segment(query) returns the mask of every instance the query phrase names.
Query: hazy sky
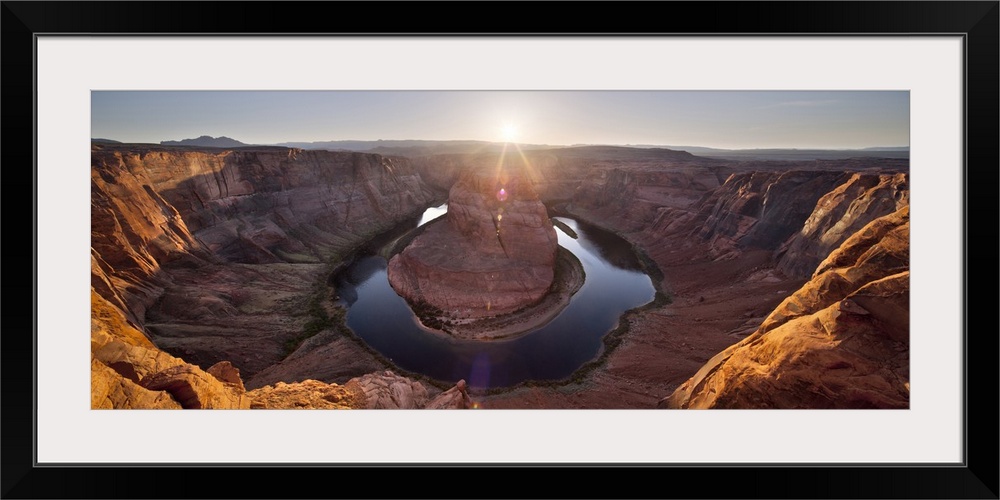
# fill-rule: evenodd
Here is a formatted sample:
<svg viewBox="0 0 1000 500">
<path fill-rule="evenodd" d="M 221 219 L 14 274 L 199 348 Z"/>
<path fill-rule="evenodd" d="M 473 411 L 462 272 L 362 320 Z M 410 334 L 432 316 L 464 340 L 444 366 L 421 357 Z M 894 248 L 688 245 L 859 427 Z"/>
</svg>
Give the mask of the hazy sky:
<svg viewBox="0 0 1000 500">
<path fill-rule="evenodd" d="M 92 93 L 92 137 L 131 142 L 157 142 L 209 135 L 230 137 L 246 143 L 259 144 L 300 141 L 403 139 L 502 141 L 509 137 L 520 143 L 563 145 L 576 144 L 637 144 L 680 145 L 731 148 L 855 148 L 909 145 L 909 93 L 904 91 L 762 91 L 758 92 L 704 91 L 256 91 L 96 91 Z"/>
</svg>

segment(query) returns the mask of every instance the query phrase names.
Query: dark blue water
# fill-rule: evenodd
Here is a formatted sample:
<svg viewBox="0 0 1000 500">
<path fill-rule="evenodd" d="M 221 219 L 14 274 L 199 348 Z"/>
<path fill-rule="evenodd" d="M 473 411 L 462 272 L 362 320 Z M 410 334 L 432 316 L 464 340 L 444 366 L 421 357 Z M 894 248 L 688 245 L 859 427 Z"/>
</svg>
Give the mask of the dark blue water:
<svg viewBox="0 0 1000 500">
<path fill-rule="evenodd" d="M 526 380 L 551 380 L 566 378 L 581 366 L 599 355 L 603 336 L 616 327 L 619 317 L 626 311 L 653 301 L 655 291 L 649 277 L 643 273 L 630 245 L 616 235 L 565 217 L 558 217 L 578 234 L 576 241 L 556 228 L 559 244 L 576 255 L 586 272 L 586 281 L 563 311 L 548 323 L 524 335 L 508 340 L 486 341 L 462 341 L 427 329 L 420 325 L 404 299 L 398 296 L 388 283 L 385 258 L 377 256 L 360 257 L 337 278 L 337 287 L 348 306 L 347 324 L 362 339 L 401 368 L 449 382 L 465 379 L 471 386 L 479 388 L 511 386 Z M 420 224 L 424 223 L 443 213 L 443 207 L 428 209 Z"/>
</svg>

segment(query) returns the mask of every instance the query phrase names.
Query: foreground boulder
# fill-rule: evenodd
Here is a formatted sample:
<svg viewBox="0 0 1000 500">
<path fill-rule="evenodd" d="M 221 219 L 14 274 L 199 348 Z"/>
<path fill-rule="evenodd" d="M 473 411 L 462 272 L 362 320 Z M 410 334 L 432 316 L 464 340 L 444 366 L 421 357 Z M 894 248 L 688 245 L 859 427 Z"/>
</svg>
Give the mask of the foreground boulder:
<svg viewBox="0 0 1000 500">
<path fill-rule="evenodd" d="M 252 400 L 251 408 L 258 409 L 466 409 L 472 406 L 464 379 L 457 382 L 455 386 L 431 398 L 430 391 L 420 382 L 396 374 L 389 370 L 367 374 L 350 380 L 343 385 L 312 380 L 292 383 L 281 382 L 250 391 L 247 395 Z"/>
<path fill-rule="evenodd" d="M 182 407 L 167 391 L 157 391 L 144 388 L 97 360 L 92 358 L 91 365 L 91 409 L 100 409 L 131 408 L 154 409 L 181 409 Z"/>
<path fill-rule="evenodd" d="M 217 363 L 206 370 L 171 355 L 155 347 L 144 334 L 129 323 L 125 313 L 112 303 L 101 296 L 92 287 L 91 346 L 91 407 L 95 409 L 151 409 L 210 408 L 243 409 L 250 407 L 238 369 L 227 361 Z"/>
<path fill-rule="evenodd" d="M 193 365 L 184 364 L 161 371 L 143 380 L 140 385 L 151 390 L 161 390 L 169 393 L 186 409 L 250 409 L 250 400 L 242 393 L 242 383 L 235 384 L 220 380 L 209 372 L 218 371 L 215 365 L 207 372 Z"/>
</svg>

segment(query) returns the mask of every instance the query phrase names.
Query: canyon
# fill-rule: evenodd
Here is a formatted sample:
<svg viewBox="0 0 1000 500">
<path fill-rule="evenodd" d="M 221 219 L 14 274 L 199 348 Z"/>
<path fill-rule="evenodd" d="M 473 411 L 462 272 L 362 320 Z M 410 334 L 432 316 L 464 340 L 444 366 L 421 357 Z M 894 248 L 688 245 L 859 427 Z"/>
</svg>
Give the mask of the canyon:
<svg viewBox="0 0 1000 500">
<path fill-rule="evenodd" d="M 475 214 L 497 190 L 490 177 L 498 163 L 497 152 L 406 157 L 274 147 L 209 148 L 98 143 L 92 144 L 91 204 L 92 408 L 691 408 L 907 408 L 909 399 L 909 197 L 907 160 L 883 158 L 828 159 L 797 162 L 711 159 L 681 151 L 597 146 L 522 151 L 526 167 L 506 195 L 531 202 L 505 212 L 501 224 L 519 224 L 525 236 L 509 247 L 498 241 L 496 219 Z M 522 288 L 488 299 L 504 312 L 538 301 L 550 287 L 557 254 L 550 215 L 566 214 L 621 235 L 640 254 L 658 291 L 656 300 L 623 316 L 596 358 L 566 380 L 526 383 L 500 390 L 472 387 L 465 380 L 442 381 L 403 371 L 347 329 L 333 276 L 381 235 L 446 200 L 450 202 L 447 218 L 429 227 L 389 262 L 401 295 L 456 309 L 482 281 L 462 273 L 447 281 L 423 264 L 450 256 L 436 245 L 478 234 L 476 249 L 519 255 L 520 270 L 510 275 Z"/>
</svg>

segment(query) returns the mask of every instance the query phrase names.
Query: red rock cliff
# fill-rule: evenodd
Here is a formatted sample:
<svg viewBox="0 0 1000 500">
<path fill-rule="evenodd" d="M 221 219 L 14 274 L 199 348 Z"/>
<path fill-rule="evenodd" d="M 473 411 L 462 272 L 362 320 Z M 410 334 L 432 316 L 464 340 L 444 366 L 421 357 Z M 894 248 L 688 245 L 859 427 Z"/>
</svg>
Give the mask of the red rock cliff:
<svg viewBox="0 0 1000 500">
<path fill-rule="evenodd" d="M 304 310 L 316 281 L 326 281 L 324 260 L 341 254 L 375 234 L 421 212 L 433 196 L 406 160 L 351 153 L 305 152 L 282 148 L 206 149 L 124 145 L 95 145 L 92 149 L 92 329 L 92 408 L 249 408 L 242 377 L 282 360 L 286 343 L 301 334 Z M 346 352 L 362 359 L 343 374 L 361 374 L 379 366 L 348 341 Z M 154 335 L 149 318 L 154 318 L 159 335 Z"/>
<path fill-rule="evenodd" d="M 909 401 L 909 207 L 905 206 L 896 212 L 876 219 L 851 236 L 819 265 L 810 281 L 782 302 L 764 321 L 756 332 L 712 358 L 696 374 L 660 403 L 662 408 L 908 408 Z"/>
</svg>

